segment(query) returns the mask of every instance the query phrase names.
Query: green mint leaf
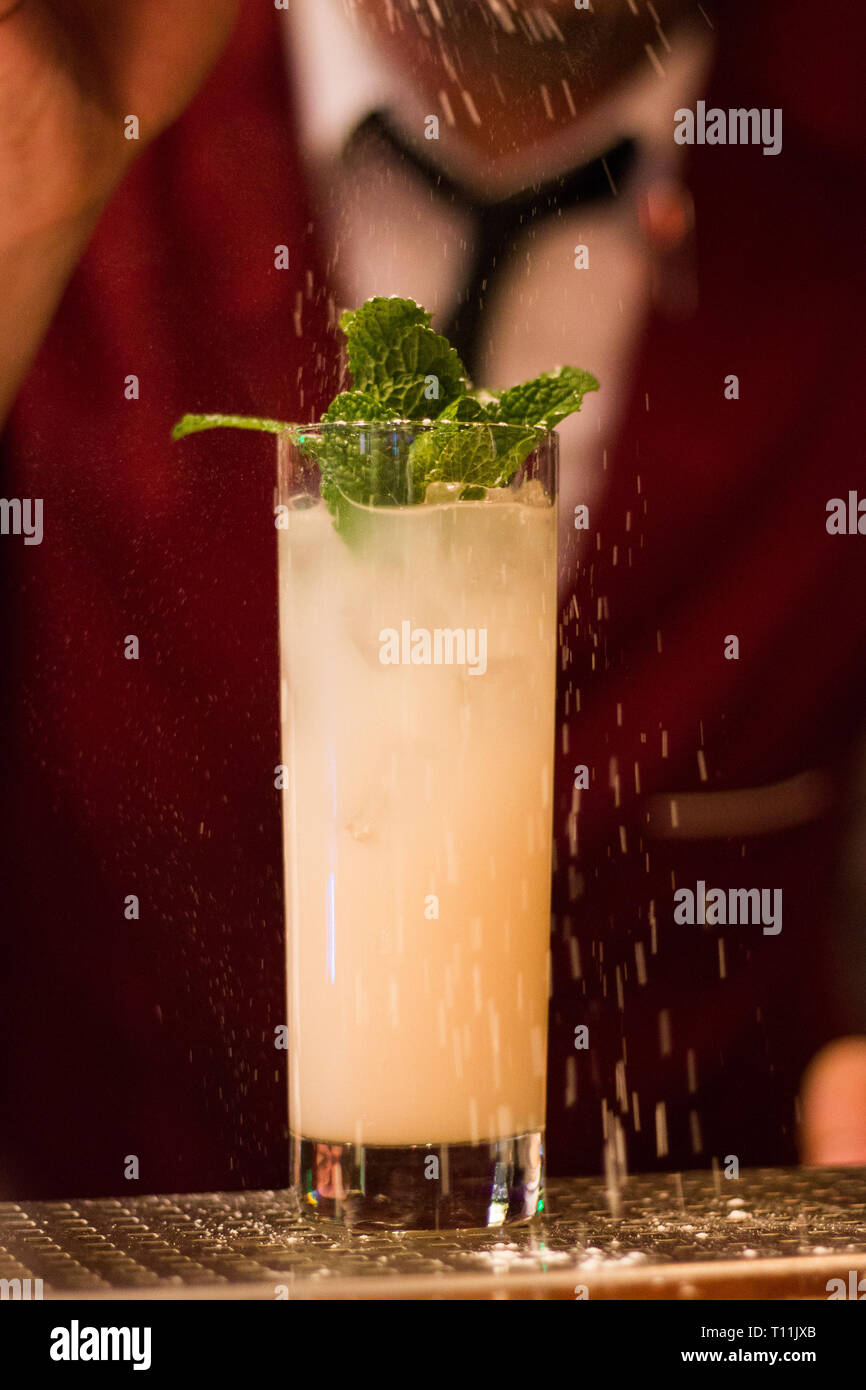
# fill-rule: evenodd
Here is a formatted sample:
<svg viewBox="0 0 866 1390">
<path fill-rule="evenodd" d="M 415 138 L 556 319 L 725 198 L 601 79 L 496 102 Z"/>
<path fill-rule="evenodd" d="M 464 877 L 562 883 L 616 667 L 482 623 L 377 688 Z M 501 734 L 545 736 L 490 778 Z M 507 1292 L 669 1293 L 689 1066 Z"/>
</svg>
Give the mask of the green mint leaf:
<svg viewBox="0 0 866 1390">
<path fill-rule="evenodd" d="M 353 497 L 343 491 L 333 472 L 327 476 L 323 469 L 321 488 L 321 496 L 333 519 L 334 528 L 349 543 L 355 545 L 363 536 L 363 518 L 365 513 L 359 512 L 358 504 L 366 505 L 361 498 Z"/>
<path fill-rule="evenodd" d="M 399 382 L 384 385 L 381 391 L 371 387 L 344 392 L 336 397 L 322 418 L 325 424 L 342 424 L 345 428 L 327 430 L 299 441 L 299 447 L 319 464 L 322 482 L 322 496 L 335 519 L 337 529 L 347 530 L 345 518 L 352 514 L 351 504 L 374 505 L 405 505 L 421 499 L 415 497 L 405 459 L 400 459 L 388 445 L 387 431 L 362 429 L 357 422 L 385 422 L 405 417 L 403 388 L 406 383 Z"/>
<path fill-rule="evenodd" d="M 520 467 L 540 441 L 538 429 L 526 426 L 526 432 L 515 435 L 515 428 L 503 433 L 506 437 L 502 442 L 501 466 L 504 486 L 510 482 Z"/>
<path fill-rule="evenodd" d="M 568 366 L 549 373 L 543 373 L 531 380 L 503 391 L 499 396 L 496 408 L 496 418 L 507 423 L 537 426 L 552 430 L 565 418 L 580 409 L 584 394 L 598 389 L 598 381 L 590 373 Z"/>
<path fill-rule="evenodd" d="M 416 441 L 412 448 L 416 492 L 433 481 L 464 481 L 472 487 L 506 486 L 538 442 L 538 429 L 551 430 L 562 420 L 579 409 L 584 393 L 598 389 L 598 383 L 590 374 L 571 367 L 565 367 L 504 391 L 497 397 L 465 392 L 443 409 L 434 429 Z M 499 423 L 525 428 L 525 433 L 516 435 L 514 430 L 466 431 L 448 427 L 449 422 Z M 468 488 L 460 496 L 466 499 Z"/>
<path fill-rule="evenodd" d="M 416 494 L 411 458 L 403 444 L 395 446 L 393 430 L 388 429 L 391 412 L 372 393 L 343 393 L 352 397 L 364 395 L 366 424 L 353 423 L 354 410 L 361 402 L 334 402 L 328 412 L 335 420 L 326 422 L 319 433 L 298 436 L 298 447 L 320 465 L 321 495 L 334 519 L 335 527 L 350 539 L 361 533 L 365 515 L 357 507 L 403 506 L 423 501 L 423 493 Z"/>
<path fill-rule="evenodd" d="M 413 375 L 408 373 L 401 373 L 379 391 L 390 412 L 389 419 L 422 420 L 433 418 L 439 414 L 441 395 L 440 379 L 435 373 Z"/>
<path fill-rule="evenodd" d="M 364 390 L 357 389 L 345 391 L 337 395 L 322 416 L 324 422 L 340 422 L 351 423 L 359 421 L 370 421 L 390 418 L 390 413 L 382 401 L 377 391 L 373 389 Z"/>
<path fill-rule="evenodd" d="M 474 395 L 470 394 L 462 394 L 447 405 L 438 415 L 439 420 L 449 420 L 469 422 L 484 422 L 496 417 L 490 415 L 487 406 Z"/>
<path fill-rule="evenodd" d="M 412 300 L 378 297 L 369 300 L 357 310 L 344 312 L 340 325 L 347 339 L 347 360 L 357 390 L 377 389 L 383 397 L 390 393 L 401 394 L 412 414 L 403 418 L 422 418 L 438 413 L 436 402 L 452 399 L 467 389 L 466 371 L 457 353 L 447 340 L 429 327 L 430 315 Z M 409 392 L 407 379 L 419 385 L 424 405 Z"/>
<path fill-rule="evenodd" d="M 482 427 L 482 423 L 470 431 L 461 429 L 459 420 L 442 417 L 431 428 L 418 435 L 410 449 L 414 492 L 422 499 L 429 484 L 435 482 L 459 482 L 481 488 L 503 486 L 509 479 L 505 475 L 507 448 L 502 436 L 511 432 Z"/>
<path fill-rule="evenodd" d="M 513 427 L 518 422 L 501 420 L 498 399 L 492 395 L 480 400 L 481 393 L 460 395 L 446 406 L 430 431 L 418 437 L 411 448 L 415 491 L 423 496 L 429 484 L 435 482 L 466 482 L 466 486 L 460 494 L 461 501 L 483 496 L 483 488 L 506 486 L 539 441 L 538 429 L 527 426 L 524 432 Z M 509 424 L 513 428 L 460 430 L 459 424 L 467 422 L 478 424 Z"/>
<path fill-rule="evenodd" d="M 172 428 L 172 439 L 178 440 L 190 434 L 213 428 L 226 427 L 249 429 L 277 433 L 290 427 L 288 423 L 267 418 L 211 413 L 213 414 L 186 414 Z"/>
</svg>

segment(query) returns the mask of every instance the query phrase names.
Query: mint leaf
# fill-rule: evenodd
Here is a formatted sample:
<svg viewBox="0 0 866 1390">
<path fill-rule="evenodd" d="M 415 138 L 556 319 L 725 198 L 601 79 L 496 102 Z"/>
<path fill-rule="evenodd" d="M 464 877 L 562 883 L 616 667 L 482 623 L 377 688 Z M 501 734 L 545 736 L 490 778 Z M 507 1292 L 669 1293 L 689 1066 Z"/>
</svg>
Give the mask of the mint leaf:
<svg viewBox="0 0 866 1390">
<path fill-rule="evenodd" d="M 447 340 L 429 327 L 430 315 L 412 300 L 379 297 L 369 300 L 357 310 L 344 312 L 339 325 L 347 338 L 347 359 L 356 389 L 366 390 L 370 388 L 401 395 L 407 403 L 411 400 L 412 418 L 422 418 L 437 413 L 435 402 L 453 398 L 467 388 L 466 371 L 457 353 Z M 424 410 L 409 391 L 409 381 L 417 383 L 427 406 Z M 425 389 L 432 393 L 424 398 Z"/>
<path fill-rule="evenodd" d="M 462 394 L 446 406 L 437 417 L 441 420 L 453 420 L 469 422 L 477 422 L 486 421 L 496 417 L 489 414 L 487 406 L 478 400 L 476 396 L 469 394 Z"/>
<path fill-rule="evenodd" d="M 499 396 L 496 406 L 496 418 L 507 423 L 538 426 L 551 430 L 570 414 L 579 411 L 585 394 L 599 389 L 597 381 L 590 373 L 566 366 L 554 372 L 544 373 L 531 380 L 503 391 Z"/>
<path fill-rule="evenodd" d="M 370 506 L 403 505 L 424 499 L 414 496 L 411 473 L 404 455 L 399 457 L 386 431 L 367 428 L 358 422 L 374 423 L 406 418 L 406 392 L 412 391 L 412 382 L 387 383 L 381 391 L 372 386 L 344 392 L 336 397 L 323 416 L 323 424 L 342 424 L 342 428 L 324 429 L 318 434 L 299 439 L 299 447 L 319 464 L 322 482 L 321 495 L 335 519 L 337 530 L 347 531 L 350 518 L 354 516 L 352 502 Z"/>
<path fill-rule="evenodd" d="M 590 374 L 571 367 L 564 367 L 481 401 L 476 394 L 463 393 L 445 407 L 433 429 L 416 440 L 411 449 L 416 491 L 424 492 L 428 483 L 438 481 L 463 481 L 475 487 L 499 487 L 506 486 L 539 441 L 539 430 L 551 430 L 566 417 L 579 409 L 585 392 L 598 389 L 598 383 Z M 455 426 L 459 421 L 508 425 L 516 428 L 505 430 L 461 430 Z"/>
<path fill-rule="evenodd" d="M 346 391 L 337 396 L 323 415 L 323 420 L 333 422 L 421 420 L 433 418 L 439 414 L 438 402 L 433 393 L 436 388 L 427 384 L 425 377 L 401 374 L 393 380 L 381 385 Z"/>
<path fill-rule="evenodd" d="M 510 432 L 479 429 L 468 431 L 459 429 L 460 423 L 484 424 L 491 422 L 488 407 L 471 394 L 462 393 L 444 408 L 432 428 L 418 435 L 411 447 L 410 454 L 415 491 L 423 498 L 431 482 L 464 482 L 468 485 L 460 494 L 461 498 L 482 496 L 485 487 L 501 485 L 503 471 L 500 457 L 503 445 L 502 436 Z"/>
<path fill-rule="evenodd" d="M 367 423 L 324 423 L 319 433 L 298 435 L 298 447 L 319 464 L 321 476 L 321 495 L 333 517 L 336 529 L 353 539 L 363 525 L 363 513 L 359 513 L 358 507 L 401 506 L 423 501 L 423 495 L 416 492 L 411 455 L 401 438 L 398 445 L 386 419 L 377 424 L 368 412 Z M 382 402 L 367 396 L 370 412 L 383 413 Z M 340 421 L 347 411 L 345 405 L 338 407 L 334 404 L 330 409 Z"/>
<path fill-rule="evenodd" d="M 322 416 L 322 421 L 333 422 L 351 422 L 375 420 L 388 418 L 388 411 L 375 390 L 348 390 L 337 395 Z"/>
<path fill-rule="evenodd" d="M 493 424 L 486 429 L 481 422 L 472 430 L 461 430 L 459 421 L 441 417 L 430 429 L 419 435 L 409 451 L 414 490 L 422 499 L 430 482 L 463 482 L 476 488 L 502 488 L 511 480 L 522 460 L 517 454 L 518 446 L 525 445 L 525 458 L 538 442 L 538 434 L 522 435 L 513 430 L 501 430 Z"/>
<path fill-rule="evenodd" d="M 189 434 L 217 427 L 230 427 L 257 430 L 278 433 L 290 427 L 288 423 L 266 418 L 221 414 L 186 414 L 175 425 L 172 430 L 172 438 L 177 441 Z"/>
<path fill-rule="evenodd" d="M 380 396 L 390 409 L 390 419 L 416 420 L 430 419 L 438 415 L 441 396 L 440 378 L 434 373 L 413 375 L 402 373 L 386 386 L 380 389 Z"/>
</svg>

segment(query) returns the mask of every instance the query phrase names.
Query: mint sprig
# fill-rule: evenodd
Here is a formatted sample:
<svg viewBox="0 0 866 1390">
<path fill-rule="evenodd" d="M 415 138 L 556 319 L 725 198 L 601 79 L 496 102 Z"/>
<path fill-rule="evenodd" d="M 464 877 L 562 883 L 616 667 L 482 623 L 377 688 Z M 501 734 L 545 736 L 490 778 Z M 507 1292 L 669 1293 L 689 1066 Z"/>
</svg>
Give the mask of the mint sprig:
<svg viewBox="0 0 866 1390">
<path fill-rule="evenodd" d="M 486 488 L 507 486 L 543 435 L 580 408 L 584 395 L 599 388 L 597 380 L 587 372 L 566 366 L 494 395 L 473 390 L 464 366 L 454 348 L 430 327 L 430 314 L 410 299 L 376 297 L 340 317 L 353 387 L 339 394 L 324 413 L 322 431 L 297 436 L 298 447 L 320 465 L 322 495 L 338 529 L 350 535 L 358 506 L 421 504 L 431 482 L 463 482 L 460 498 L 482 498 Z M 211 414 L 184 416 L 172 430 L 175 440 L 199 430 L 223 426 L 278 432 L 291 426 L 284 422 L 258 417 Z M 407 451 L 396 448 L 389 431 L 374 426 L 425 421 Z M 339 423 L 352 428 L 326 428 Z M 469 421 L 477 428 L 460 428 Z"/>
</svg>

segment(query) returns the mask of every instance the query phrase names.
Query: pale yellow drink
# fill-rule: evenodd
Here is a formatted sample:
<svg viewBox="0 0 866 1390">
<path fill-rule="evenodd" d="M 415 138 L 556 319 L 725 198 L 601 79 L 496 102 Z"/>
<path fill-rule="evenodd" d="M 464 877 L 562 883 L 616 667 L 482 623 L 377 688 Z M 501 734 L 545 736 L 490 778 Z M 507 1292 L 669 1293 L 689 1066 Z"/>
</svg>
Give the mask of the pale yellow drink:
<svg viewBox="0 0 866 1390">
<path fill-rule="evenodd" d="M 545 1101 L 556 623 L 555 511 L 530 484 L 521 494 L 502 490 L 496 500 L 380 509 L 366 514 L 364 546 L 355 548 L 336 532 L 324 503 L 289 512 L 279 539 L 283 763 L 289 768 L 284 820 L 288 940 L 290 1127 L 294 1134 L 334 1143 L 398 1145 L 467 1143 L 543 1130 Z M 446 661 L 449 638 L 440 643 L 441 664 L 382 664 L 383 632 L 405 633 L 406 622 L 413 633 L 462 630 L 486 635 L 486 668 Z"/>
</svg>

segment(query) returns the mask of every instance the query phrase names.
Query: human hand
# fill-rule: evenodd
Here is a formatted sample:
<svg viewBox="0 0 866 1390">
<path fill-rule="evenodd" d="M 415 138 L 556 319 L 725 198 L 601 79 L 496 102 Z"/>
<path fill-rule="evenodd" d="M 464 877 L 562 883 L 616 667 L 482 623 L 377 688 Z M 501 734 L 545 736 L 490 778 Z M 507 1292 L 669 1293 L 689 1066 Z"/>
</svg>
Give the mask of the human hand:
<svg viewBox="0 0 866 1390">
<path fill-rule="evenodd" d="M 73 0 L 0 0 L 0 248 L 100 209 L 138 152 L 183 110 L 226 41 L 236 14 L 236 0 Z M 126 139 L 124 121 L 130 114 L 139 118 L 140 139 Z"/>
</svg>

